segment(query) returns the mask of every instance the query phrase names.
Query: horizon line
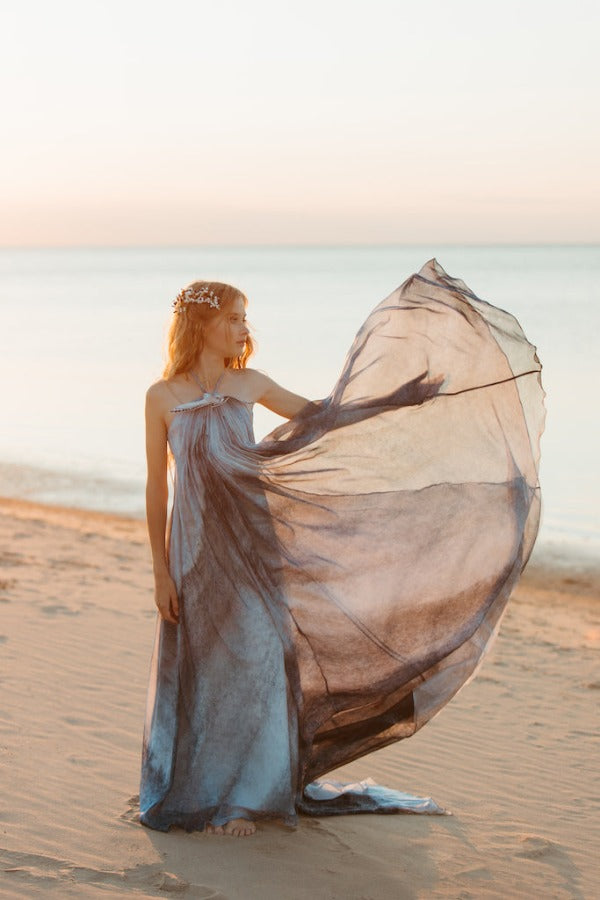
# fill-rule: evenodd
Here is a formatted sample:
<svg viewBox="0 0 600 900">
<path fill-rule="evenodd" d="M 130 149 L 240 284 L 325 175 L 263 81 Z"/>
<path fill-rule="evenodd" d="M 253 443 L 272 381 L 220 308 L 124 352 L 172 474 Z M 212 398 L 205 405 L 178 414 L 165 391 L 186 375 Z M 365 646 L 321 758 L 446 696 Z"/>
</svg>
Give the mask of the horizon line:
<svg viewBox="0 0 600 900">
<path fill-rule="evenodd" d="M 428 247 L 433 245 L 441 247 L 557 247 L 561 246 L 582 247 L 600 247 L 600 241 L 458 241 L 378 242 L 357 242 L 338 243 L 323 242 L 257 243 L 165 243 L 95 244 L 0 244 L 0 251 L 61 250 L 125 250 L 220 249 L 295 249 L 300 248 L 327 249 L 403 247 Z"/>
</svg>

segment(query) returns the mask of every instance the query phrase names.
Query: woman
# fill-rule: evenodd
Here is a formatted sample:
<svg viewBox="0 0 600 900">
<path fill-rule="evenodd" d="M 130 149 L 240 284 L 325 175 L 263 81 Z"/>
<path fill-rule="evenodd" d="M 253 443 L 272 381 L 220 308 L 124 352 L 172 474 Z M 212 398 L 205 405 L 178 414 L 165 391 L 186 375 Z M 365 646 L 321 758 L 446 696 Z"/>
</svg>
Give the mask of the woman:
<svg viewBox="0 0 600 900">
<path fill-rule="evenodd" d="M 179 595 L 183 585 L 176 585 L 169 571 L 165 546 L 165 532 L 167 501 L 167 436 L 180 407 L 172 409 L 174 399 L 182 404 L 196 401 L 200 390 L 206 398 L 214 396 L 217 389 L 231 401 L 235 398 L 233 427 L 241 427 L 249 432 L 250 416 L 249 409 L 257 401 L 279 414 L 291 418 L 306 404 L 307 400 L 282 388 L 261 372 L 246 368 L 246 362 L 252 352 L 252 343 L 246 321 L 246 297 L 230 285 L 195 283 L 180 294 L 171 331 L 169 348 L 170 358 L 164 378 L 148 389 L 146 409 L 148 477 L 147 484 L 147 518 L 154 565 L 156 605 L 163 620 L 174 625 L 179 624 Z M 209 832 L 248 835 L 256 829 L 249 819 L 234 816 L 221 825 L 206 824 Z M 244 679 L 255 669 L 255 677 L 262 677 L 264 645 L 270 631 L 261 621 L 262 634 L 257 641 L 258 666 L 249 660 L 244 667 Z M 191 534 L 186 533 L 186 525 L 176 518 L 179 527 L 178 538 L 181 542 L 197 539 L 198 521 L 189 521 Z M 222 687 L 224 677 L 234 689 L 244 663 L 238 663 L 231 672 L 223 671 L 217 683 Z M 203 591 L 190 598 L 189 603 L 207 602 Z M 180 573 L 185 564 L 183 559 L 177 560 L 176 573 Z M 238 727 L 228 719 L 224 724 L 225 730 Z M 287 728 L 287 717 L 275 726 Z M 222 735 L 218 740 L 218 753 L 222 751 Z M 196 653 L 203 644 L 201 636 L 197 642 Z M 201 408 L 204 417 L 211 406 Z M 292 808 L 281 813 L 294 814 Z M 209 660 L 205 659 L 200 664 L 207 665 Z M 242 436 L 252 440 L 249 433 Z M 248 625 L 256 628 L 256 621 Z"/>
<path fill-rule="evenodd" d="M 320 815 L 380 809 L 441 812 L 434 802 L 363 783 L 348 787 L 312 779 L 377 748 L 409 736 L 436 714 L 473 674 L 497 630 L 509 596 L 531 552 L 539 524 L 539 440 L 545 419 L 539 360 L 514 317 L 480 300 L 432 260 L 375 308 L 359 332 L 331 396 L 313 404 L 245 365 L 253 349 L 245 318 L 246 298 L 238 289 L 216 282 L 193 282 L 176 299 L 164 377 L 147 391 L 147 518 L 155 575 L 158 616 L 144 735 L 140 805 L 142 823 L 165 831 L 171 825 L 241 836 L 254 832 L 254 819 L 272 817 L 294 825 L 297 811 Z M 289 419 L 257 446 L 252 433 L 252 405 L 257 402 Z M 168 443 L 175 457 L 174 509 L 167 523 Z"/>
</svg>

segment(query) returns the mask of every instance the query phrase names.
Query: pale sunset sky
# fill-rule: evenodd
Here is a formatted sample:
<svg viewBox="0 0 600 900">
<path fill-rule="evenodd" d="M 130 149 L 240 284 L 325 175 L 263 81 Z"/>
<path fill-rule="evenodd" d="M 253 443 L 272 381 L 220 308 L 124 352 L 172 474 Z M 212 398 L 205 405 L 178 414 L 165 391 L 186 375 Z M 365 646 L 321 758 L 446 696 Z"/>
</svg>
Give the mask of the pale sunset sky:
<svg viewBox="0 0 600 900">
<path fill-rule="evenodd" d="M 400 0 L 302 0 L 227 0 L 159 2 L 130 0 L 20 0 L 4 8 L 0 40 L 3 82 L 0 246 L 256 244 L 599 242 L 600 238 L 600 51 L 600 5 L 594 0 L 505 0 L 501 4 L 470 0 L 407 2 Z"/>
</svg>

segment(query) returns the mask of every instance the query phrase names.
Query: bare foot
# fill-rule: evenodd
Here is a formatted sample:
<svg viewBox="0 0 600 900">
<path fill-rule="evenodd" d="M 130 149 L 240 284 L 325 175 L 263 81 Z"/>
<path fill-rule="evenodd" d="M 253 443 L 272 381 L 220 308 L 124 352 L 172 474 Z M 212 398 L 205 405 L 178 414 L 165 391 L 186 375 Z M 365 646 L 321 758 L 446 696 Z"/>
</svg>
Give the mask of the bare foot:
<svg viewBox="0 0 600 900">
<path fill-rule="evenodd" d="M 256 831 L 255 823 L 250 820 L 242 818 L 235 818 L 230 820 L 225 824 L 223 833 L 235 836 L 248 836 L 252 834 Z"/>
<path fill-rule="evenodd" d="M 205 828 L 206 833 L 209 834 L 223 835 L 225 832 L 223 826 L 215 826 L 210 823 L 208 823 Z"/>
</svg>

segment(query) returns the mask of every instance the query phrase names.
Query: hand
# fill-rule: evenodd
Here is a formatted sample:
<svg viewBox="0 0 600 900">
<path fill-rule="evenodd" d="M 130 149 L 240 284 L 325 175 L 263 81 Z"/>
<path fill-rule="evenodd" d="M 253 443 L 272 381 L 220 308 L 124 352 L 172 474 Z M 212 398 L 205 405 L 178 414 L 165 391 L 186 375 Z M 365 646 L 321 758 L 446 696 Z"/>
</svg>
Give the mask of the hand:
<svg viewBox="0 0 600 900">
<path fill-rule="evenodd" d="M 179 620 L 179 607 L 175 583 L 169 574 L 166 574 L 155 577 L 155 602 L 161 616 L 164 620 L 173 624 L 178 624 Z"/>
</svg>

